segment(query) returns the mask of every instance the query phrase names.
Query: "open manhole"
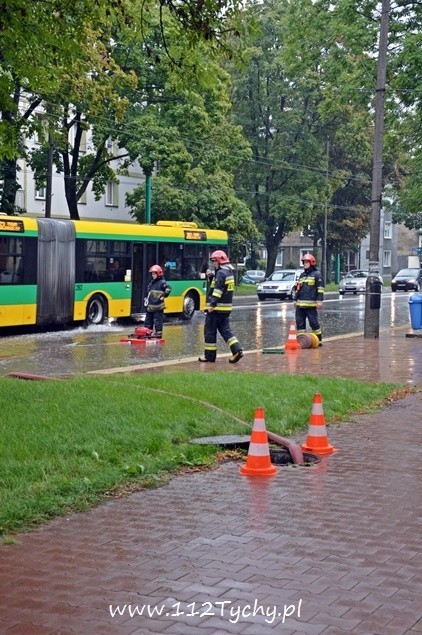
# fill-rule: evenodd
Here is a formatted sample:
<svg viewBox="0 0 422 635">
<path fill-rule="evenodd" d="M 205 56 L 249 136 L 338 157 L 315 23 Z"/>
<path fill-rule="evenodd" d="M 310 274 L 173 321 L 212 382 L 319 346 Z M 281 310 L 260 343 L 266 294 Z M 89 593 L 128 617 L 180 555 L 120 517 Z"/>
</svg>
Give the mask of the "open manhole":
<svg viewBox="0 0 422 635">
<path fill-rule="evenodd" d="M 250 441 L 250 435 L 221 435 L 223 436 L 205 437 L 193 439 L 189 442 L 196 444 L 211 445 L 218 445 L 227 449 L 241 449 L 248 450 Z M 281 447 L 276 447 L 270 446 L 270 453 L 271 463 L 282 466 L 294 465 L 290 452 L 286 449 Z M 313 454 L 303 452 L 304 462 L 301 466 L 311 466 L 321 462 L 320 458 Z"/>
<path fill-rule="evenodd" d="M 285 465 L 294 465 L 290 452 L 284 448 L 278 448 L 270 447 L 270 457 L 273 464 L 282 466 Z M 313 454 L 307 453 L 303 453 L 304 463 L 299 466 L 304 467 L 309 467 L 321 462 L 321 459 L 317 456 Z"/>
</svg>

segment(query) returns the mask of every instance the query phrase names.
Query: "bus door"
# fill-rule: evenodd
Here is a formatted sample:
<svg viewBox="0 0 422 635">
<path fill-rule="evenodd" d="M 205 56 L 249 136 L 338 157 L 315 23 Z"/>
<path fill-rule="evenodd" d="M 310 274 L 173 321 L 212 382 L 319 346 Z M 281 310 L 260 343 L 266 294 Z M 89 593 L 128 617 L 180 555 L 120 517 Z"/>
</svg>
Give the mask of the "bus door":
<svg viewBox="0 0 422 635">
<path fill-rule="evenodd" d="M 132 303 L 131 314 L 145 313 L 144 301 L 147 294 L 147 286 L 150 279 L 148 271 L 152 265 L 157 263 L 157 244 L 153 243 L 134 243 L 132 257 Z"/>
</svg>

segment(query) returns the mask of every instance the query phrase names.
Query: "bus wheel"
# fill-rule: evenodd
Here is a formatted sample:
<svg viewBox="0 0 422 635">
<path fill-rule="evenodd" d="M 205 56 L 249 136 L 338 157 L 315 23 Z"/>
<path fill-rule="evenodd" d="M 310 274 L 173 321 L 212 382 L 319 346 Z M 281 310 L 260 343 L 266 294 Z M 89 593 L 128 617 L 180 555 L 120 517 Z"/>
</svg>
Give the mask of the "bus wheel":
<svg viewBox="0 0 422 635">
<path fill-rule="evenodd" d="M 94 294 L 90 299 L 87 306 L 86 321 L 87 324 L 102 324 L 106 317 L 106 303 L 103 297 L 98 294 Z"/>
<path fill-rule="evenodd" d="M 184 298 L 183 303 L 182 319 L 186 320 L 190 320 L 192 318 L 196 308 L 195 298 L 192 293 L 188 292 Z"/>
</svg>

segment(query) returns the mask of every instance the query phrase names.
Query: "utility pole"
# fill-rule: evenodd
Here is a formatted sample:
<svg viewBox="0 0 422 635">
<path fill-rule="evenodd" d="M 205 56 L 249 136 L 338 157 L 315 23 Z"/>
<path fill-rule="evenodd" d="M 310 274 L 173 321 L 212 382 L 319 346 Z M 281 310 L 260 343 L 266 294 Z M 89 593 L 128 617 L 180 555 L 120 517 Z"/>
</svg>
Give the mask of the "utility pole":
<svg viewBox="0 0 422 635">
<path fill-rule="evenodd" d="M 322 271 L 322 276 L 325 286 L 327 283 L 327 274 L 328 270 L 327 263 L 327 243 L 328 221 L 328 193 L 327 196 L 325 205 L 324 220 L 324 233 L 323 248 Z M 327 135 L 326 146 L 326 177 L 327 187 L 328 189 L 329 177 L 329 138 Z"/>
<path fill-rule="evenodd" d="M 381 285 L 378 278 L 375 274 L 379 273 L 380 215 L 382 192 L 382 174 L 384 123 L 384 111 L 388 40 L 388 25 L 390 9 L 390 0 L 382 0 L 379 43 L 379 49 L 377 69 L 377 82 L 375 112 L 374 146 L 372 180 L 370 236 L 369 257 L 369 275 L 367 279 L 365 301 L 364 338 L 376 340 L 379 336 L 379 321 L 381 294 Z"/>
</svg>

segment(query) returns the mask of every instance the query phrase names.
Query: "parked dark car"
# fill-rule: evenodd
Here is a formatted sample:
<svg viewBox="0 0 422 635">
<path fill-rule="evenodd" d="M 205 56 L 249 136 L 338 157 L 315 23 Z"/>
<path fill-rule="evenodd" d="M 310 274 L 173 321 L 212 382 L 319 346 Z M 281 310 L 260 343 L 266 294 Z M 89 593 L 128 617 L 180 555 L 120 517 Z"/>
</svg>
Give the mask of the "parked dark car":
<svg viewBox="0 0 422 635">
<path fill-rule="evenodd" d="M 407 268 L 399 271 L 393 278 L 391 282 L 391 290 L 394 292 L 399 290 L 408 291 L 420 291 L 422 287 L 422 268 Z"/>
<path fill-rule="evenodd" d="M 247 270 L 242 278 L 242 282 L 250 284 L 257 284 L 265 280 L 265 272 L 260 270 Z"/>
</svg>

